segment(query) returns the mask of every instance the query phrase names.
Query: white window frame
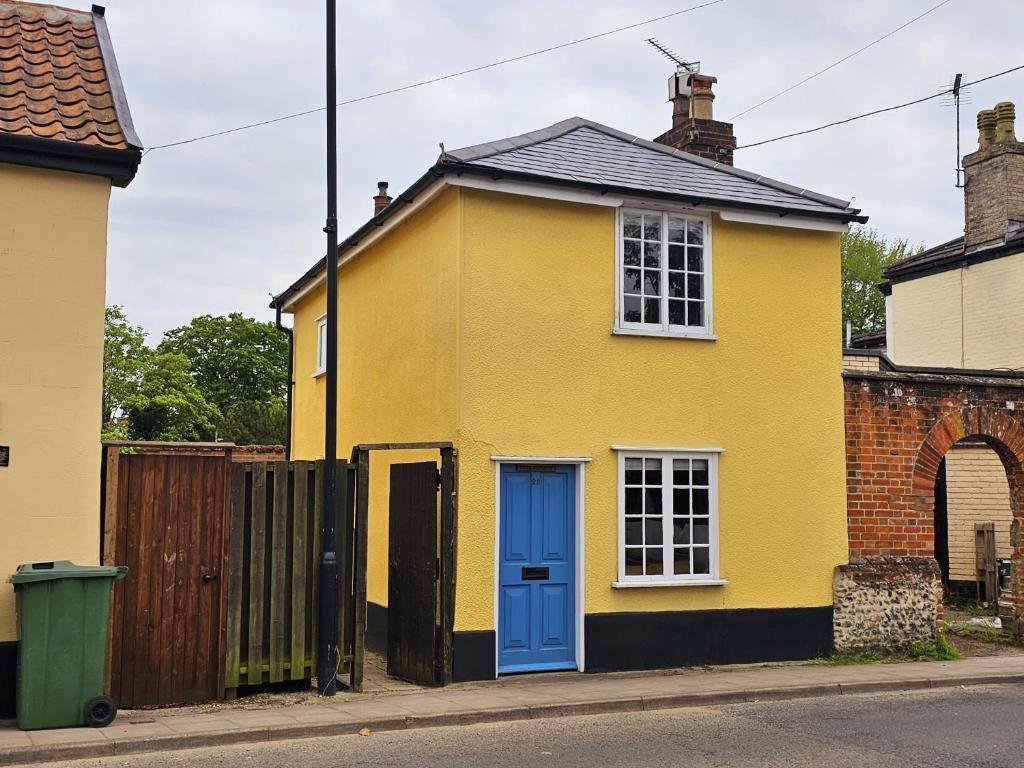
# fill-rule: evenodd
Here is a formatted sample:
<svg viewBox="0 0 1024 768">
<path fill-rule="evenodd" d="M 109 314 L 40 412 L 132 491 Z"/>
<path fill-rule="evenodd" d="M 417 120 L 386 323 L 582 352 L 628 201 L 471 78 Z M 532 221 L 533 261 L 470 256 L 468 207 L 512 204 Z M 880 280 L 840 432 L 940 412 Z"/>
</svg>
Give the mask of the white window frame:
<svg viewBox="0 0 1024 768">
<path fill-rule="evenodd" d="M 326 334 L 327 314 L 319 316 L 316 320 L 316 337 L 317 341 L 316 350 L 316 356 L 313 377 L 317 377 L 326 373 Z"/>
<path fill-rule="evenodd" d="M 622 446 L 612 446 L 617 453 L 617 483 L 618 493 L 617 516 L 617 545 L 618 579 L 611 585 L 616 588 L 682 586 L 720 586 L 729 583 L 720 577 L 719 517 L 718 496 L 718 461 L 723 449 L 717 448 L 692 449 L 684 448 L 657 448 Z M 627 458 L 656 458 L 662 460 L 663 481 L 662 486 L 662 534 L 663 562 L 667 565 L 675 561 L 670 556 L 673 548 L 673 485 L 671 481 L 672 459 L 693 459 L 706 460 L 708 464 L 709 554 L 709 574 L 683 575 L 668 574 L 660 575 L 627 575 L 625 557 L 625 462 Z"/>
<path fill-rule="evenodd" d="M 651 208 L 633 205 L 618 208 L 615 217 L 615 318 L 612 333 L 618 335 L 654 336 L 708 340 L 716 340 L 713 328 L 712 229 L 711 216 L 687 209 Z M 623 321 L 623 277 L 624 261 L 623 218 L 625 214 L 661 214 L 662 221 L 661 312 L 664 321 L 659 324 L 627 322 Z M 677 216 L 702 222 L 704 227 L 703 264 L 704 326 L 670 326 L 668 312 L 668 276 L 667 221 L 669 216 Z"/>
</svg>

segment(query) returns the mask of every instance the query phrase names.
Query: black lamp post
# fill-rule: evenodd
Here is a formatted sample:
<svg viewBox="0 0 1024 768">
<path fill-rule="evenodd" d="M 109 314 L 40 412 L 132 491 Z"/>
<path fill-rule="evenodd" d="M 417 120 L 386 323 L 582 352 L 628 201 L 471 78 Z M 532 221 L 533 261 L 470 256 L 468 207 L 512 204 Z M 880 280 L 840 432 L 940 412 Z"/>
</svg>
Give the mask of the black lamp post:
<svg viewBox="0 0 1024 768">
<path fill-rule="evenodd" d="M 323 489 L 324 507 L 321 535 L 321 556 L 318 575 L 319 584 L 317 668 L 318 692 L 324 696 L 334 696 L 337 689 L 337 674 L 339 594 L 335 523 L 336 491 L 338 364 L 338 253 L 337 198 L 336 31 L 336 0 L 326 0 L 326 88 L 327 216 L 324 230 L 327 235 L 326 274 L 326 385 Z"/>
</svg>

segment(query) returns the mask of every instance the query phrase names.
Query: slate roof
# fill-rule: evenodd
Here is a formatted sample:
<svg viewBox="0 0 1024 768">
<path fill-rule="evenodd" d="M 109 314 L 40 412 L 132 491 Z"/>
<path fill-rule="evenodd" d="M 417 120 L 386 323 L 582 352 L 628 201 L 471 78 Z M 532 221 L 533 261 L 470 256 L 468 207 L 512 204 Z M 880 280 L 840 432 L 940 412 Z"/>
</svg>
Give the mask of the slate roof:
<svg viewBox="0 0 1024 768">
<path fill-rule="evenodd" d="M 580 117 L 574 117 L 544 129 L 519 136 L 446 152 L 438 165 L 443 168 L 445 163 L 512 174 L 647 195 L 653 194 L 738 208 L 766 209 L 849 220 L 866 220 L 846 201 L 824 195 L 646 140 Z"/>
<path fill-rule="evenodd" d="M 92 12 L 26 2 L 0 1 L 0 138 L 7 140 L 4 159 L 13 163 L 20 160 L 12 154 L 20 150 L 29 164 L 59 167 L 53 153 L 64 153 L 74 147 L 129 151 L 132 160 L 141 143 L 134 130 L 106 26 L 103 7 L 94 6 Z M 88 172 L 81 156 L 67 169 Z M 109 163 L 113 155 L 98 155 L 94 152 L 88 159 Z M 35 140 L 48 140 L 55 143 L 38 144 Z"/>
<path fill-rule="evenodd" d="M 964 235 L 954 239 L 907 257 L 886 267 L 883 272 L 886 277 L 892 277 L 911 272 L 918 272 L 944 263 L 951 259 L 964 255 Z"/>
<path fill-rule="evenodd" d="M 888 282 L 882 286 L 884 290 L 890 284 L 961 267 L 967 265 L 1018 254 L 1024 252 L 1024 222 L 1010 221 L 1003 241 L 968 250 L 965 246 L 965 237 L 961 236 L 908 257 L 888 266 L 882 273 Z"/>
<path fill-rule="evenodd" d="M 577 186 L 597 191 L 647 198 L 831 219 L 844 222 L 868 220 L 847 202 L 642 139 L 586 119 L 574 117 L 544 129 L 514 137 L 442 153 L 435 165 L 378 213 L 338 244 L 339 256 L 354 247 L 414 201 L 419 194 L 446 176 L 471 174 L 493 179 L 507 178 L 565 186 Z M 275 296 L 269 306 L 283 308 L 306 286 L 322 276 L 327 260 L 323 257 L 290 286 Z"/>
</svg>

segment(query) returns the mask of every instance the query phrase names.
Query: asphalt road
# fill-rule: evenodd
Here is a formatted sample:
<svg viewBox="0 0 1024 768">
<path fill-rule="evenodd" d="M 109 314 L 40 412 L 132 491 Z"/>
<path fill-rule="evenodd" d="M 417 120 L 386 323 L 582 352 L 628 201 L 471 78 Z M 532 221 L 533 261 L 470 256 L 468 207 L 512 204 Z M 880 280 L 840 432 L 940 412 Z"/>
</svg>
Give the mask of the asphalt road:
<svg viewBox="0 0 1024 768">
<path fill-rule="evenodd" d="M 455 768 L 653 767 L 748 768 L 754 767 L 817 768 L 1022 768 L 1024 760 L 1024 686 L 1007 685 L 906 693 L 835 697 L 641 713 L 617 714 L 381 733 L 269 743 L 49 764 L 66 768 L 149 768 L 153 766 L 186 766 L 194 768 L 381 766 L 451 766 Z"/>
</svg>

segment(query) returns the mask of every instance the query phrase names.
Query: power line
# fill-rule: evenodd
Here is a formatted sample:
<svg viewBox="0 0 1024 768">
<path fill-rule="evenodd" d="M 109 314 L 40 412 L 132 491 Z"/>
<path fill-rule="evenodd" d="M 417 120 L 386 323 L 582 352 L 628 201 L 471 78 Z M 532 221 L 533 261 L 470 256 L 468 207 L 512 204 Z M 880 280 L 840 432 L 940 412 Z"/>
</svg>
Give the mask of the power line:
<svg viewBox="0 0 1024 768">
<path fill-rule="evenodd" d="M 709 0 L 700 4 L 609 30 L 497 61 L 393 88 L 338 102 L 336 106 L 341 107 L 413 89 L 552 52 L 626 31 L 725 2 L 725 0 Z M 147 148 L 144 154 L 154 150 L 178 146 L 254 128 L 324 111 L 327 107 L 318 107 L 198 136 Z"/>
<path fill-rule="evenodd" d="M 878 38 L 792 85 L 736 114 L 729 118 L 730 122 L 790 92 L 834 68 L 892 36 L 952 1 L 950 0 L 943 0 L 941 2 Z"/>
<path fill-rule="evenodd" d="M 739 149 L 755 147 L 779 141 L 820 131 L 832 127 L 844 124 L 879 114 L 904 108 L 932 100 L 953 93 L 953 88 L 947 88 L 936 93 L 910 101 L 895 105 L 878 109 L 826 124 L 813 128 L 795 132 L 737 147 Z M 1024 64 L 966 83 L 961 84 L 961 89 L 1003 76 L 1024 69 Z"/>
</svg>

